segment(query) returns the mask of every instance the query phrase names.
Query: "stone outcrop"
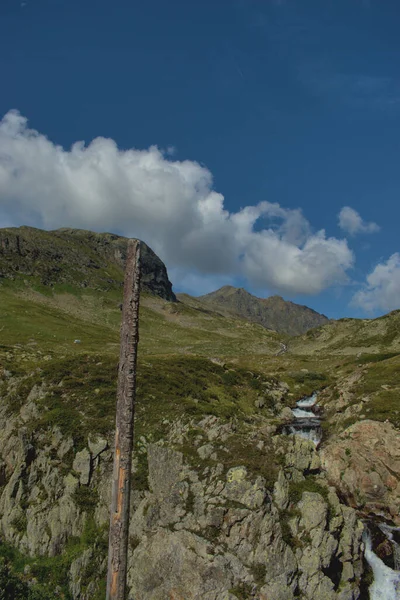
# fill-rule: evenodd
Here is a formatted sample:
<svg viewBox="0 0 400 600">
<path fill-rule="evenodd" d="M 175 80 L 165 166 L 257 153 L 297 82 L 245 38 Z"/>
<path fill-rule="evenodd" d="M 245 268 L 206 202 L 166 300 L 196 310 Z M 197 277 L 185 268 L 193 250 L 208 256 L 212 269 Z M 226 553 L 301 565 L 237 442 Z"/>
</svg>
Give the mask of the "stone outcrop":
<svg viewBox="0 0 400 600">
<path fill-rule="evenodd" d="M 354 424 L 326 444 L 321 452 L 321 460 L 329 479 L 346 499 L 347 503 L 370 514 L 384 514 L 400 526 L 399 508 L 400 502 L 400 439 L 397 431 L 392 424 L 368 420 L 364 420 Z"/>
<path fill-rule="evenodd" d="M 313 445 L 306 441 L 295 439 L 286 450 L 287 461 L 278 478 L 273 496 L 267 491 L 264 478 L 252 476 L 245 467 L 239 466 L 224 472 L 224 466 L 216 462 L 205 477 L 186 464 L 182 454 L 162 446 L 148 445 L 148 452 L 150 489 L 143 497 L 133 515 L 130 534 L 135 546 L 130 560 L 129 583 L 132 597 L 138 600 L 161 600 L 167 598 L 191 600 L 219 600 L 247 598 L 292 600 L 301 593 L 303 598 L 311 600 L 316 598 L 350 600 L 358 598 L 358 582 L 361 572 L 360 540 L 363 528 L 352 509 L 341 505 L 333 488 L 329 488 L 321 476 L 320 485 L 325 494 L 304 492 L 298 502 L 291 500 L 289 492 L 292 480 L 305 481 L 305 475 L 311 468 L 318 469 L 318 462 Z M 299 464 L 294 460 L 300 446 L 304 447 Z"/>
</svg>

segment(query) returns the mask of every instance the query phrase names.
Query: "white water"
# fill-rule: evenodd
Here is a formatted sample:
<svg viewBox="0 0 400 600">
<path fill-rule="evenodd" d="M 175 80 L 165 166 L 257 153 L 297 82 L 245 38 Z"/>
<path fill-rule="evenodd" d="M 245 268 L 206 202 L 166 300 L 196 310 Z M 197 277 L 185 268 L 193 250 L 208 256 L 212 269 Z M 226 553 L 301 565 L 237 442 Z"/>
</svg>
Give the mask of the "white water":
<svg viewBox="0 0 400 600">
<path fill-rule="evenodd" d="M 297 435 L 303 438 L 313 442 L 316 446 L 320 443 L 321 439 L 321 437 L 318 431 L 313 428 L 307 429 L 297 429 L 293 426 L 289 426 L 289 432 L 292 434 Z"/>
<path fill-rule="evenodd" d="M 296 409 L 292 409 L 292 411 L 295 417 L 298 418 L 319 418 L 311 411 L 304 410 L 300 408 L 294 408 Z"/>
<path fill-rule="evenodd" d="M 313 442 L 317 447 L 321 440 L 320 418 L 314 413 L 313 409 L 317 404 L 317 393 L 315 393 L 311 396 L 300 400 L 296 403 L 296 408 L 292 409 L 293 414 L 295 418 L 293 422 L 287 426 L 286 433 L 297 435 Z"/>
<path fill-rule="evenodd" d="M 315 393 L 311 396 L 306 398 L 304 398 L 300 400 L 296 403 L 299 408 L 310 408 L 316 405 L 317 401 L 317 393 Z"/>
<path fill-rule="evenodd" d="M 371 541 L 369 534 L 364 536 L 365 548 L 365 557 L 373 571 L 374 577 L 374 581 L 369 589 L 370 600 L 400 600 L 400 571 L 395 571 L 386 566 L 382 560 L 373 552 Z"/>
</svg>

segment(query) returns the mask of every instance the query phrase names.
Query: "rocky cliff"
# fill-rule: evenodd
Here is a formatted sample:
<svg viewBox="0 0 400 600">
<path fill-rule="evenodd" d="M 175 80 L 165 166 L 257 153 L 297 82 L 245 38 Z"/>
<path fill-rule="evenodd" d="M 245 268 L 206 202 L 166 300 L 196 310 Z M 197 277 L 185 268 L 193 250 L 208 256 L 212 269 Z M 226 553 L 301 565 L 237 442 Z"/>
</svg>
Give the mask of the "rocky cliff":
<svg viewBox="0 0 400 600">
<path fill-rule="evenodd" d="M 56 285 L 70 285 L 102 291 L 122 287 L 127 244 L 127 238 L 108 233 L 96 233 L 89 231 L 65 228 L 53 231 L 45 231 L 29 227 L 0 229 L 0 278 L 26 279 L 32 283 L 52 287 Z M 172 285 L 168 278 L 166 267 L 156 254 L 142 241 L 142 284 L 144 289 L 166 300 L 175 301 Z"/>
</svg>

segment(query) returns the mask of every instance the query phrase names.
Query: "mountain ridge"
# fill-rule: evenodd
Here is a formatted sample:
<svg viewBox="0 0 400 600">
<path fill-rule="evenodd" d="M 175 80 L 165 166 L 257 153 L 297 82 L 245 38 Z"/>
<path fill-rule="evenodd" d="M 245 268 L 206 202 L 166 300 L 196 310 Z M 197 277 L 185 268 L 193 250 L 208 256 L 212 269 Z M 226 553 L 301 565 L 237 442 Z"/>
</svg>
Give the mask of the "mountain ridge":
<svg viewBox="0 0 400 600">
<path fill-rule="evenodd" d="M 236 288 L 232 286 L 224 286 L 215 291 L 197 298 L 197 300 L 213 306 L 222 308 L 249 320 L 260 324 L 267 329 L 294 336 L 304 334 L 310 329 L 329 323 L 329 318 L 308 307 L 284 300 L 281 296 L 275 295 L 265 298 L 258 298 L 243 288 Z"/>
<path fill-rule="evenodd" d="M 77 285 L 82 288 L 96 289 L 121 288 L 123 284 L 125 263 L 128 238 L 110 233 L 97 233 L 87 230 L 68 228 L 47 231 L 31 227 L 24 226 L 16 228 L 0 228 L 0 278 L 14 279 L 28 277 L 43 286 L 66 285 Z M 176 298 L 164 263 L 145 242 L 141 242 L 142 285 L 145 290 L 169 301 L 175 302 Z"/>
</svg>

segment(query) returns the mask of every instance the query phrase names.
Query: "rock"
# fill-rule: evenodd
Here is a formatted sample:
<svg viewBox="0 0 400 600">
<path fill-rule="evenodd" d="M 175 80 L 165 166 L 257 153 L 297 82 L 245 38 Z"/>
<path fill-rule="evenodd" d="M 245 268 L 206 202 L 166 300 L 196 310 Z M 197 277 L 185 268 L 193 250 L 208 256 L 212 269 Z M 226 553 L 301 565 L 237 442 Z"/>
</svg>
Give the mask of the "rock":
<svg viewBox="0 0 400 600">
<path fill-rule="evenodd" d="M 325 529 L 327 513 L 327 506 L 320 494 L 309 492 L 304 492 L 301 500 L 298 505 L 301 513 L 301 520 L 305 530 L 309 532 L 313 529 L 317 527 L 323 530 Z"/>
<path fill-rule="evenodd" d="M 304 600 L 356 600 L 362 565 L 360 546 L 362 528 L 353 509 L 342 505 L 333 489 L 327 486 L 314 445 L 306 440 L 275 435 L 277 428 L 263 412 L 252 421 L 235 425 L 235 420 L 224 421 L 210 414 L 199 421 L 190 416 L 166 421 L 168 433 L 155 444 L 148 434 L 138 437 L 139 448 L 147 454 L 149 489 L 135 489 L 131 497 L 131 509 L 128 569 L 129 597 L 139 600 L 234 600 L 239 597 L 257 600 L 293 600 L 301 595 Z M 75 600 L 91 600 L 99 592 L 98 581 L 104 577 L 106 566 L 105 550 L 100 539 L 101 525 L 108 525 L 113 463 L 109 440 L 93 432 L 88 438 L 88 446 L 73 457 L 73 440 L 54 427 L 28 434 L 20 413 L 6 419 L 0 405 L 3 427 L 0 431 L 0 467 L 2 487 L 0 491 L 0 532 L 6 541 L 28 555 L 56 556 L 63 553 L 70 538 L 77 538 L 69 572 L 71 593 Z M 220 441 L 228 450 L 236 427 L 240 436 L 246 435 L 260 461 L 269 461 L 269 450 L 282 458 L 281 467 L 275 483 L 262 477 L 240 463 L 226 471 L 223 463 L 212 462 L 215 450 L 223 457 Z M 304 492 L 297 505 L 289 494 L 292 484 L 310 478 L 326 492 Z M 198 444 L 192 447 L 209 462 L 203 464 L 195 451 L 187 455 L 173 448 L 187 442 L 194 429 Z M 93 537 L 88 536 L 88 527 L 96 527 Z M 94 509 L 89 521 L 89 507 Z"/>
<path fill-rule="evenodd" d="M 70 567 L 70 590 L 73 598 L 81 598 L 82 575 L 88 566 L 93 560 L 93 551 L 91 547 L 83 552 L 83 554 L 73 561 Z"/>
<path fill-rule="evenodd" d="M 273 496 L 274 502 L 276 506 L 277 506 L 279 510 L 283 510 L 287 508 L 289 501 L 289 484 L 285 477 L 282 468 L 279 472 L 277 481 L 275 482 Z"/>
<path fill-rule="evenodd" d="M 264 397 L 260 396 L 254 402 L 255 407 L 260 409 L 264 407 L 266 404 L 266 400 Z"/>
<path fill-rule="evenodd" d="M 91 469 L 91 456 L 87 448 L 84 448 L 83 450 L 77 453 L 74 459 L 72 467 L 75 472 L 79 473 L 80 477 L 80 483 L 83 485 L 88 485 L 90 481 Z"/>
<path fill-rule="evenodd" d="M 346 499 L 351 506 L 358 507 L 372 514 L 385 512 L 388 517 L 400 525 L 398 510 L 400 503 L 400 437 L 398 431 L 389 423 L 368 420 L 356 423 L 326 444 L 321 451 L 322 466 L 327 473 L 329 479 Z"/>
<path fill-rule="evenodd" d="M 262 505 L 266 497 L 265 481 L 262 477 L 258 477 L 253 484 L 247 478 L 247 469 L 244 467 L 234 467 L 229 470 L 226 477 L 227 482 L 222 493 L 226 498 L 240 503 L 250 508 L 257 508 Z"/>
<path fill-rule="evenodd" d="M 167 530 L 158 530 L 140 542 L 133 555 L 133 559 L 128 572 L 128 584 L 130 588 L 130 595 L 137 600 L 164 600 L 168 599 L 183 600 L 225 600 L 231 597 L 229 590 L 234 587 L 235 580 L 246 577 L 246 570 L 233 555 L 225 554 L 210 554 L 211 547 L 207 540 L 189 532 L 171 532 Z"/>
<path fill-rule="evenodd" d="M 288 407 L 284 407 L 280 413 L 279 415 L 279 419 L 284 422 L 287 423 L 292 422 L 294 419 L 294 415 L 292 410 Z"/>
<path fill-rule="evenodd" d="M 202 446 L 197 449 L 197 452 L 200 458 L 204 460 L 208 458 L 213 454 L 214 450 L 214 448 L 212 444 L 207 444 Z"/>
<path fill-rule="evenodd" d="M 299 436 L 293 436 L 288 443 L 286 450 L 285 462 L 288 468 L 292 469 L 294 479 L 302 479 L 304 472 L 314 471 L 317 472 L 320 468 L 321 464 L 319 455 L 313 442 L 302 438 Z"/>
<path fill-rule="evenodd" d="M 88 446 L 94 460 L 96 458 L 107 449 L 108 449 L 108 442 L 105 438 L 101 437 L 97 437 L 89 436 L 88 441 Z"/>
</svg>

